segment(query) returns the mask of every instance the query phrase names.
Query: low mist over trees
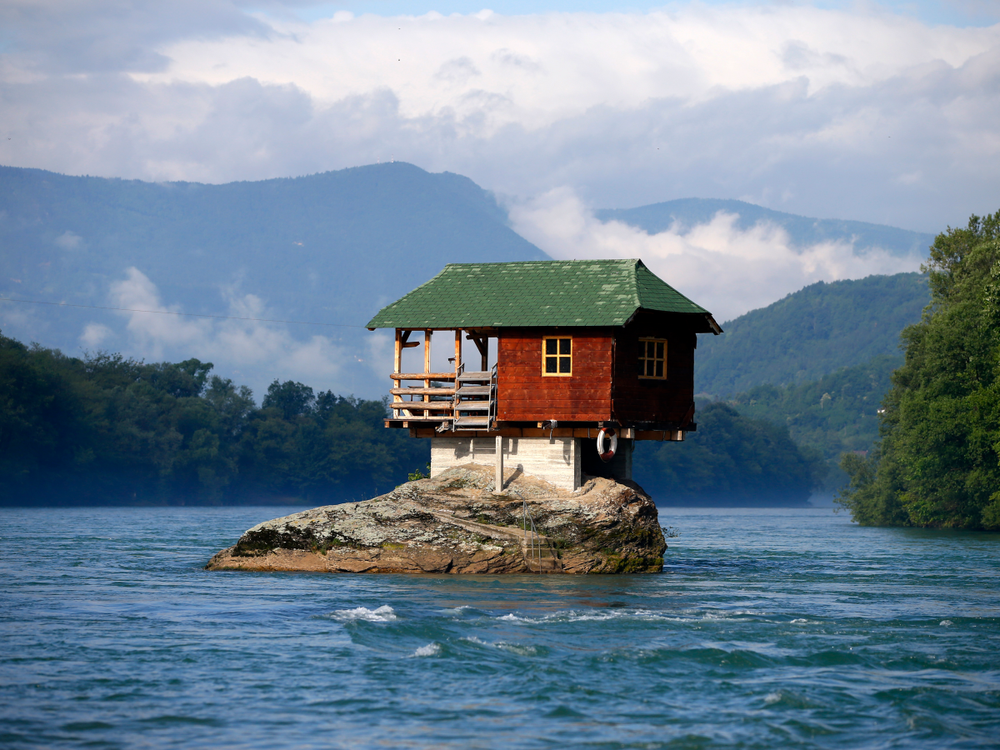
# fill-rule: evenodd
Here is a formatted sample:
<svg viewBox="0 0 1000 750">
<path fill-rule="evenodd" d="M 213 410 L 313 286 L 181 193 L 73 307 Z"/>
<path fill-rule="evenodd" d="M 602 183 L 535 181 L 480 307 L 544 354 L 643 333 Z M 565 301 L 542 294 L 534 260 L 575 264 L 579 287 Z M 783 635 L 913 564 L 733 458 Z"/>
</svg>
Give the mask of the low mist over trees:
<svg viewBox="0 0 1000 750">
<path fill-rule="evenodd" d="M 921 321 L 904 329 L 905 363 L 892 375 L 892 385 L 884 401 L 880 444 L 867 458 L 848 453 L 841 464 L 852 482 L 839 500 L 861 524 L 1000 529 L 1000 211 L 984 218 L 973 216 L 966 228 L 950 229 L 936 237 L 927 266 L 932 297 Z"/>
<path fill-rule="evenodd" d="M 883 398 L 889 387 L 893 370 L 903 363 L 902 356 L 879 355 L 862 364 L 844 368 L 814 381 L 788 386 L 761 385 L 733 397 L 727 402 L 747 417 L 768 420 L 787 427 L 790 436 L 797 444 L 818 450 L 828 464 L 824 490 L 833 491 L 847 483 L 846 475 L 839 468 L 840 457 L 846 452 L 866 454 L 878 438 L 879 420 L 878 412 Z"/>
<path fill-rule="evenodd" d="M 387 403 L 346 398 L 293 381 L 271 383 L 258 408 L 249 389 L 212 374 L 213 364 L 191 359 L 178 363 L 145 363 L 103 352 L 79 359 L 0 335 L 0 504 L 220 504 L 293 500 L 317 505 L 371 497 L 407 480 L 409 473 L 426 467 L 429 459 L 428 441 L 410 438 L 407 431 L 383 428 Z M 742 415 L 722 403 L 708 405 L 699 412 L 699 430 L 682 443 L 642 443 L 635 456 L 635 473 L 660 502 L 677 504 L 802 504 L 819 481 L 825 468 L 818 451 L 802 450 L 789 437 L 788 428 Z"/>
<path fill-rule="evenodd" d="M 730 405 L 717 402 L 698 407 L 698 431 L 688 434 L 683 443 L 638 443 L 634 460 L 634 473 L 637 481 L 662 505 L 727 505 L 756 506 L 805 504 L 811 492 L 821 485 L 827 469 L 819 450 L 799 447 L 790 437 L 788 429 L 764 419 L 756 419 L 742 415 Z"/>
<path fill-rule="evenodd" d="M 211 374 L 213 365 L 192 359 L 176 364 L 139 362 L 114 354 L 101 353 L 78 360 L 38 346 L 29 347 L 0 334 L 0 502 L 26 504 L 217 503 L 267 501 L 293 498 L 317 504 L 369 497 L 405 481 L 409 472 L 426 465 L 429 453 L 426 441 L 411 439 L 404 431 L 384 429 L 385 403 L 341 397 L 291 381 L 272 384 L 258 409 L 249 388 Z"/>
</svg>

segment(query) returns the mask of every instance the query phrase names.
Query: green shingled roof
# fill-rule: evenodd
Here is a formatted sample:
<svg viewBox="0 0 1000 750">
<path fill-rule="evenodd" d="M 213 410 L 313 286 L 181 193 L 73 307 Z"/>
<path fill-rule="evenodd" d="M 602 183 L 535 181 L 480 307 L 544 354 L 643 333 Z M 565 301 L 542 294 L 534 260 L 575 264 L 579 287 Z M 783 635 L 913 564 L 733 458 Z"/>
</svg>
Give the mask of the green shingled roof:
<svg viewBox="0 0 1000 750">
<path fill-rule="evenodd" d="M 368 328 L 446 329 L 487 327 L 622 326 L 640 309 L 666 312 L 696 314 L 706 318 L 705 331 L 710 330 L 710 313 L 675 290 L 649 271 L 640 259 L 620 260 L 546 261 L 498 263 L 448 264 L 438 275 L 382 310 L 367 324 Z"/>
</svg>

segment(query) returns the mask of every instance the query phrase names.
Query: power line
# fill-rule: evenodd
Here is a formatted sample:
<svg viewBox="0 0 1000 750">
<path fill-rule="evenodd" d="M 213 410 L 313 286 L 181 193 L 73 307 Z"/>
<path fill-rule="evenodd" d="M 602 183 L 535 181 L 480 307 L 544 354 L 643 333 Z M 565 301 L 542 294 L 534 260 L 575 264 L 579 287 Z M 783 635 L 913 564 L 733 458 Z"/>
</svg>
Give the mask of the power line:
<svg viewBox="0 0 1000 750">
<path fill-rule="evenodd" d="M 305 321 L 299 321 L 257 318 L 253 317 L 233 316 L 198 314 L 159 310 L 146 310 L 105 306 L 98 306 L 46 301 L 0 297 L 0 301 L 6 301 L 54 306 L 90 309 L 133 312 L 137 313 L 156 314 L 217 319 L 224 319 L 304 325 L 335 327 L 365 328 L 364 326 Z"/>
</svg>

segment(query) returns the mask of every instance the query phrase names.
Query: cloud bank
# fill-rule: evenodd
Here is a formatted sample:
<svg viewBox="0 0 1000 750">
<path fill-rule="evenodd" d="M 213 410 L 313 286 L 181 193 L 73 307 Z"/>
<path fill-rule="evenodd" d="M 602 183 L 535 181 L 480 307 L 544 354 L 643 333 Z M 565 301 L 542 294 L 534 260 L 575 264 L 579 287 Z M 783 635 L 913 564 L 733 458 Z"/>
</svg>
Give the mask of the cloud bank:
<svg viewBox="0 0 1000 750">
<path fill-rule="evenodd" d="M 835 9 L 786 4 L 711 6 L 687 2 L 648 12 L 558 13 L 510 16 L 489 13 L 384 17 L 343 12 L 307 24 L 277 12 L 251 12 L 224 0 L 171 7 L 150 1 L 131 4 L 128 12 L 93 1 L 59 5 L 65 21 L 55 25 L 37 3 L 6 3 L 0 21 L 15 31 L 0 57 L 0 104 L 4 112 L 0 162 L 62 171 L 159 180 L 225 181 L 295 175 L 393 159 L 409 161 L 432 171 L 457 171 L 500 193 L 526 198 L 568 185 L 590 206 L 625 207 L 690 196 L 736 198 L 804 215 L 857 219 L 932 232 L 997 207 L 1000 143 L 995 126 L 1000 112 L 1000 25 L 962 28 L 928 24 L 866 3 Z"/>
<path fill-rule="evenodd" d="M 901 258 L 876 248 L 860 252 L 849 242 L 826 242 L 804 247 L 795 247 L 784 229 L 764 221 L 744 231 L 736 227 L 737 215 L 718 212 L 710 222 L 689 227 L 674 225 L 667 231 L 652 235 L 618 221 L 600 222 L 570 189 L 556 189 L 536 199 L 511 206 L 510 213 L 515 230 L 557 259 L 641 258 L 652 271 L 694 301 L 712 311 L 719 322 L 732 319 L 752 309 L 763 307 L 813 282 L 860 278 L 875 274 L 889 274 L 918 270 L 921 257 Z"/>
<path fill-rule="evenodd" d="M 214 363 L 216 373 L 251 386 L 259 401 L 272 379 L 302 381 L 320 390 L 332 390 L 343 395 L 355 393 L 368 395 L 367 383 L 375 366 L 382 377 L 392 367 L 381 360 L 387 357 L 391 363 L 391 346 L 386 354 L 376 347 L 373 351 L 382 356 L 369 363 L 354 350 L 365 351 L 359 347 L 333 342 L 329 336 L 313 335 L 303 341 L 282 325 L 256 320 L 226 320 L 190 317 L 170 313 L 184 313 L 179 306 L 165 304 L 156 285 L 140 269 L 128 268 L 123 278 L 111 284 L 108 304 L 125 309 L 116 314 L 125 322 L 124 332 L 117 338 L 112 328 L 99 323 L 86 324 L 80 338 L 81 344 L 93 350 L 114 343 L 138 357 L 153 361 L 178 361 L 192 357 Z M 271 316 L 259 298 L 251 294 L 239 296 L 227 290 L 228 315 L 238 318 L 266 318 Z"/>
</svg>

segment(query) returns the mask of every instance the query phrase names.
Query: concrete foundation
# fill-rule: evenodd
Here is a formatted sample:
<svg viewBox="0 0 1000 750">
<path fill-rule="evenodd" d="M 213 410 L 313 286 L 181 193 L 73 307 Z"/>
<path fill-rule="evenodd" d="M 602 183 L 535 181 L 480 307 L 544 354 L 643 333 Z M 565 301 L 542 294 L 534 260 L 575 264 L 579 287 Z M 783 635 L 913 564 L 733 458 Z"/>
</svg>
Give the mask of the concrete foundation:
<svg viewBox="0 0 1000 750">
<path fill-rule="evenodd" d="M 513 471 L 538 477 L 562 489 L 573 491 L 582 486 L 581 457 L 581 438 L 510 438 L 502 438 L 503 461 L 506 473 Z M 431 477 L 451 467 L 471 463 L 495 466 L 497 441 L 495 437 L 481 438 L 442 437 L 431 439 Z"/>
<path fill-rule="evenodd" d="M 597 451 L 596 440 L 581 438 L 581 466 L 583 474 L 618 480 L 632 480 L 632 464 L 634 441 L 629 439 L 619 439 L 618 448 L 613 458 L 607 462 L 602 461 Z"/>
</svg>

